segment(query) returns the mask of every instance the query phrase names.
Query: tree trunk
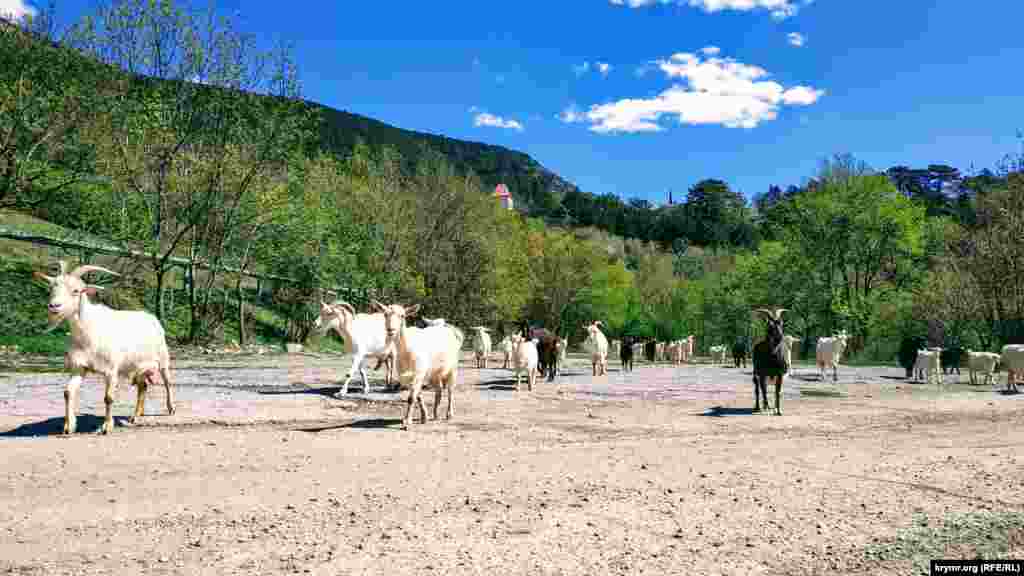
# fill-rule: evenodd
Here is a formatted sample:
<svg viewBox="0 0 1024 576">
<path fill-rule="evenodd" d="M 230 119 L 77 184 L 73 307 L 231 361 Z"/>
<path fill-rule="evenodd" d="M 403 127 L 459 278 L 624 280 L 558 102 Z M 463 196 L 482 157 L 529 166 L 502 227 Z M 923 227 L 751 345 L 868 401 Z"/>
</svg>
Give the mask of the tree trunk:
<svg viewBox="0 0 1024 576">
<path fill-rule="evenodd" d="M 235 289 L 236 291 L 239 334 L 239 346 L 244 347 L 247 343 L 245 319 L 245 304 L 242 287 L 242 275 L 239 273 L 239 279 L 236 283 Z"/>
<path fill-rule="evenodd" d="M 195 270 L 194 265 L 190 262 L 187 269 L 187 273 L 190 280 L 188 284 L 188 294 L 190 317 L 189 342 L 193 344 L 199 341 L 201 324 L 200 311 L 197 300 Z"/>
<path fill-rule="evenodd" d="M 156 289 L 157 293 L 155 310 L 157 319 L 163 322 L 164 316 L 164 282 L 166 271 L 166 265 L 157 262 L 155 269 L 156 281 Z"/>
</svg>

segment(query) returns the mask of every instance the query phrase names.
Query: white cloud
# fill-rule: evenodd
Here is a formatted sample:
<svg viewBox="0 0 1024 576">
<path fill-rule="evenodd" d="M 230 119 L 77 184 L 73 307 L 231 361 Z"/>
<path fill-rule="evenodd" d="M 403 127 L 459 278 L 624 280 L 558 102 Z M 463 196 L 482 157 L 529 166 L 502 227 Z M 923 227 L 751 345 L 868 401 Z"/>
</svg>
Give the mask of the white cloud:
<svg viewBox="0 0 1024 576">
<path fill-rule="evenodd" d="M 782 20 L 797 14 L 800 4 L 805 5 L 811 4 L 814 0 L 608 0 L 612 5 L 625 6 L 632 8 L 640 8 L 660 4 L 684 5 L 701 9 L 707 13 L 714 13 L 727 10 L 740 11 L 768 10 L 773 18 Z"/>
<path fill-rule="evenodd" d="M 796 47 L 801 47 L 805 45 L 806 39 L 802 34 L 795 32 L 791 32 L 787 34 L 787 40 L 789 44 Z"/>
<path fill-rule="evenodd" d="M 511 119 L 507 119 L 482 111 L 476 114 L 474 118 L 474 127 L 494 127 L 508 129 L 512 129 L 521 132 L 525 129 L 520 122 Z M 475 110 L 474 106 L 471 110 Z"/>
<path fill-rule="evenodd" d="M 561 112 L 557 117 L 560 120 L 566 123 L 584 122 L 587 118 L 585 114 L 581 112 L 575 103 L 571 103 L 568 107 Z"/>
<path fill-rule="evenodd" d="M 761 67 L 740 63 L 731 58 L 711 57 L 704 59 L 692 53 L 677 53 L 667 59 L 655 61 L 658 68 L 669 78 L 677 82 L 653 98 L 630 98 L 593 106 L 587 112 L 580 112 L 571 107 L 559 116 L 565 121 L 585 121 L 590 123 L 590 130 L 597 132 L 652 132 L 665 130 L 660 121 L 663 116 L 676 117 L 681 124 L 717 124 L 732 128 L 754 128 L 764 121 L 775 120 L 781 106 L 806 106 L 812 104 L 824 95 L 825 91 L 806 86 L 785 87 L 769 78 L 770 74 Z"/>
<path fill-rule="evenodd" d="M 820 97 L 824 95 L 824 90 L 819 90 L 804 86 L 797 86 L 785 91 L 782 95 L 783 103 L 790 105 L 810 105 L 817 101 Z"/>
<path fill-rule="evenodd" d="M 702 47 L 701 52 L 706 55 L 711 56 L 718 55 L 721 51 L 719 47 L 715 46 L 707 46 L 703 48 Z"/>
<path fill-rule="evenodd" d="M 609 63 L 601 62 L 597 62 L 596 67 L 598 71 L 601 75 L 606 77 L 612 68 L 612 67 Z"/>
<path fill-rule="evenodd" d="M 0 17 L 15 22 L 23 20 L 26 16 L 30 16 L 34 17 L 37 13 L 36 9 L 22 0 L 0 0 Z"/>
</svg>

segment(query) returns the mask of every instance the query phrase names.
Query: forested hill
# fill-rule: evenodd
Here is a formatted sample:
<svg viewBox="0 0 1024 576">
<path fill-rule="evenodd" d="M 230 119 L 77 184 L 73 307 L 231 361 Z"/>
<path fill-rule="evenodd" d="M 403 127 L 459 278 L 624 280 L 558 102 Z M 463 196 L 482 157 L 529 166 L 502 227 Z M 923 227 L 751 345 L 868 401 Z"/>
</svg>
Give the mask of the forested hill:
<svg viewBox="0 0 1024 576">
<path fill-rule="evenodd" d="M 517 206 L 536 213 L 550 214 L 556 211 L 561 199 L 569 192 L 580 193 L 577 187 L 544 167 L 527 154 L 500 146 L 456 139 L 438 135 L 402 129 L 371 118 L 315 104 L 321 111 L 323 120 L 321 138 L 323 148 L 344 156 L 359 140 L 374 148 L 386 145 L 396 149 L 407 164 L 414 164 L 424 145 L 445 155 L 457 170 L 464 173 L 470 171 L 480 177 L 488 190 L 493 190 L 498 183 L 505 183 L 513 193 Z"/>
</svg>

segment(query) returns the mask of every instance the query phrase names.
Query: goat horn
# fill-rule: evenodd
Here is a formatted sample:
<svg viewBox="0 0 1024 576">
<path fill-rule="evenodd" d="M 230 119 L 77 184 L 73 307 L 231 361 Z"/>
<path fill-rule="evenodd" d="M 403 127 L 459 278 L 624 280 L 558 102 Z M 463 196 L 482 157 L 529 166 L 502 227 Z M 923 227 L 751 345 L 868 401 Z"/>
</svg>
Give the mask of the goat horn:
<svg viewBox="0 0 1024 576">
<path fill-rule="evenodd" d="M 80 265 L 67 275 L 78 278 L 87 273 L 93 271 L 100 271 L 115 276 L 120 276 L 120 274 L 99 266 L 89 265 Z"/>
<path fill-rule="evenodd" d="M 55 280 L 55 278 L 47 275 L 41 272 L 36 271 L 32 273 L 34 277 L 48 282 L 51 282 Z"/>
<path fill-rule="evenodd" d="M 353 315 L 357 314 L 354 308 L 351 304 L 346 302 L 342 301 L 337 301 L 334 305 L 338 307 L 346 310 Z"/>
</svg>

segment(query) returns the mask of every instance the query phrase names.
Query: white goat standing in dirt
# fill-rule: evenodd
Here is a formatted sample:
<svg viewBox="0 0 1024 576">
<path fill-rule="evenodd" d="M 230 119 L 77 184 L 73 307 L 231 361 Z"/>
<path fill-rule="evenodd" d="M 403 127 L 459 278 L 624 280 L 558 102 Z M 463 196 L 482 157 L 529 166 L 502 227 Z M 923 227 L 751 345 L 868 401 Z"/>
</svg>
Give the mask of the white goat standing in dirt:
<svg viewBox="0 0 1024 576">
<path fill-rule="evenodd" d="M 397 304 L 385 305 L 373 299 L 372 306 L 384 315 L 387 342 L 395 346 L 399 377 L 403 383 L 407 383 L 410 391 L 407 408 L 402 427 L 408 430 L 414 405 L 418 405 L 422 422 L 426 423 L 426 412 L 421 395 L 422 387 L 435 386 L 435 397 L 433 416 L 436 421 L 443 390 L 447 387 L 448 395 L 446 419 L 450 420 L 453 415 L 453 398 L 457 377 L 461 349 L 464 339 L 462 331 L 453 326 L 431 326 L 424 328 L 406 326 L 406 319 L 418 312 L 419 304 L 407 307 Z"/>
<path fill-rule="evenodd" d="M 365 363 L 368 358 L 377 358 L 376 370 L 383 361 L 386 371 L 385 386 L 390 388 L 394 371 L 395 348 L 387 342 L 383 314 L 357 314 L 351 304 L 340 301 L 332 305 L 322 301 L 320 313 L 314 323 L 314 327 L 323 333 L 332 328 L 344 342 L 345 350 L 353 355 L 352 364 L 338 394 L 343 396 L 348 393 L 349 385 L 357 369 L 360 374 L 364 393 L 370 392 Z"/>
<path fill-rule="evenodd" d="M 167 413 L 174 414 L 170 358 L 164 331 L 158 319 L 148 312 L 113 310 L 100 303 L 93 303 L 89 297 L 96 295 L 100 287 L 86 284 L 81 277 L 92 270 L 114 275 L 118 274 L 99 266 L 83 265 L 66 274 L 66 263 L 60 261 L 60 274 L 52 277 L 36 271 L 35 277 L 46 280 L 50 287 L 50 298 L 48 308 L 49 332 L 66 320 L 70 323 L 71 333 L 69 347 L 65 355 L 65 368 L 77 372 L 66 385 L 64 394 L 66 410 L 64 434 L 72 434 L 76 431 L 79 388 L 84 376 L 91 372 L 101 375 L 105 380 L 105 414 L 100 433 L 107 434 L 113 431 L 112 407 L 120 378 L 125 378 L 137 387 L 137 397 L 135 410 L 129 422 L 133 423 L 143 415 L 147 385 L 156 384 L 156 373 L 159 372 L 165 387 Z"/>
<path fill-rule="evenodd" d="M 486 370 L 489 357 L 492 350 L 492 342 L 488 328 L 481 326 L 476 326 L 472 328 L 474 335 L 473 346 L 478 369 L 482 368 Z"/>
<path fill-rule="evenodd" d="M 586 342 L 586 346 L 591 353 L 594 376 L 606 374 L 607 370 L 608 341 L 599 328 L 602 325 L 601 321 L 594 321 L 586 326 L 588 337 Z"/>
<path fill-rule="evenodd" d="M 521 372 L 525 371 L 527 378 L 527 387 L 528 391 L 532 391 L 537 380 L 538 372 L 538 362 L 539 356 L 535 341 L 529 340 L 525 340 L 520 334 L 516 334 L 511 337 L 511 342 L 514 350 L 513 354 L 515 370 L 516 391 L 520 391 Z"/>
<path fill-rule="evenodd" d="M 508 370 L 511 366 L 514 349 L 514 345 L 510 336 L 507 335 L 498 343 L 497 348 L 503 353 L 503 368 Z"/>
</svg>

